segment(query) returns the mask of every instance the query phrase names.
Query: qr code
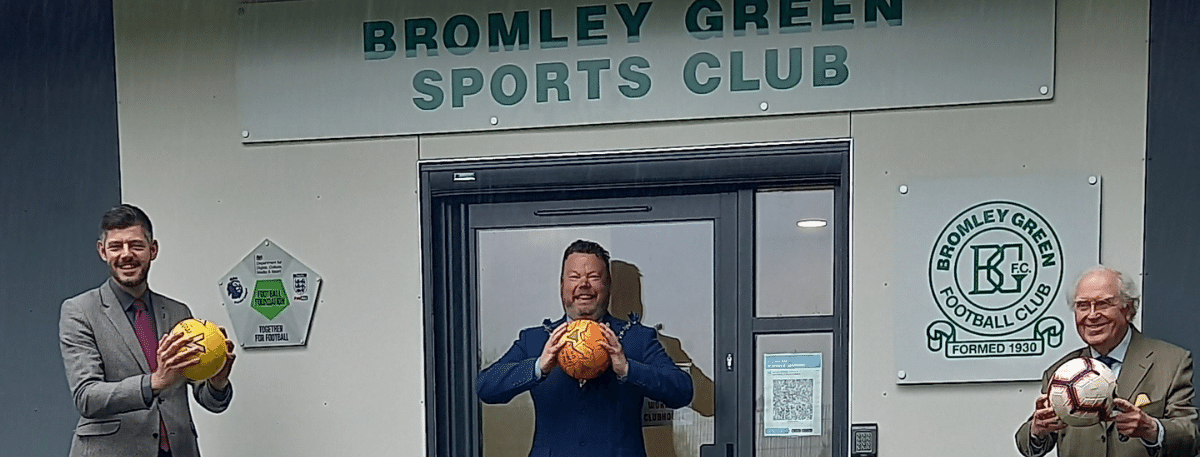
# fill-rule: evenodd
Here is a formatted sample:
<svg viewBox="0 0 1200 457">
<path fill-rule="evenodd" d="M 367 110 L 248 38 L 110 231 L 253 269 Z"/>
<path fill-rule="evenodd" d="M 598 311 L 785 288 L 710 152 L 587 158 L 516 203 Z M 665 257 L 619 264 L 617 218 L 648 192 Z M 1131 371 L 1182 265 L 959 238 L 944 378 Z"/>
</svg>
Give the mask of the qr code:
<svg viewBox="0 0 1200 457">
<path fill-rule="evenodd" d="M 812 404 L 814 385 L 814 379 L 775 379 L 772 384 L 774 420 L 798 421 L 813 420 L 814 413 Z"/>
</svg>

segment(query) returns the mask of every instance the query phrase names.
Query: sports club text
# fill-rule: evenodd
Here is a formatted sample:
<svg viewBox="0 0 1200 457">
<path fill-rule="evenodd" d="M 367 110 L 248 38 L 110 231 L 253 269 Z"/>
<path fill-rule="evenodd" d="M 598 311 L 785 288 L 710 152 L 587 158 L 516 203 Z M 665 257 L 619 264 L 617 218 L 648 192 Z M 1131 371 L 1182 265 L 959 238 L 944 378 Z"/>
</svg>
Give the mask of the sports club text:
<svg viewBox="0 0 1200 457">
<path fill-rule="evenodd" d="M 412 72 L 413 104 L 423 112 L 486 102 L 472 98 L 486 91 L 494 105 L 511 106 L 532 101 L 538 104 L 586 99 L 597 100 L 613 89 L 603 87 L 604 74 L 615 70 L 616 93 L 629 100 L 645 97 L 653 87 L 652 75 L 680 74 L 682 85 L 693 95 L 709 94 L 723 87 L 730 92 L 757 92 L 765 89 L 790 90 L 806 85 L 813 88 L 839 86 L 851 77 L 850 57 L 844 45 L 825 43 L 809 47 L 753 48 L 718 54 L 700 50 L 666 63 L 673 68 L 665 72 L 654 71 L 656 63 L 637 53 L 616 57 L 617 46 L 604 58 L 534 62 L 535 56 L 523 55 L 520 61 L 491 67 L 461 66 L 417 69 Z M 673 12 L 655 13 L 654 2 L 578 5 L 571 14 L 558 9 L 524 10 L 488 13 L 485 18 L 461 13 L 442 20 L 432 17 L 411 17 L 398 22 L 378 20 L 363 22 L 363 56 L 366 61 L 385 61 L 402 51 L 403 58 L 430 63 L 448 54 L 454 58 L 485 51 L 489 56 L 512 52 L 515 57 L 536 49 L 543 52 L 572 47 L 583 48 L 610 45 L 610 39 L 623 36 L 625 45 L 645 44 L 644 26 Z M 903 25 L 903 0 L 793 0 L 692 0 L 677 26 L 665 28 L 685 32 L 700 43 L 707 40 L 852 29 L 858 26 L 873 27 L 881 20 L 894 27 Z M 555 23 L 573 23 L 573 35 L 556 31 Z M 746 62 L 760 62 L 763 68 L 747 68 Z M 655 46 L 675 44 L 659 42 Z"/>
</svg>

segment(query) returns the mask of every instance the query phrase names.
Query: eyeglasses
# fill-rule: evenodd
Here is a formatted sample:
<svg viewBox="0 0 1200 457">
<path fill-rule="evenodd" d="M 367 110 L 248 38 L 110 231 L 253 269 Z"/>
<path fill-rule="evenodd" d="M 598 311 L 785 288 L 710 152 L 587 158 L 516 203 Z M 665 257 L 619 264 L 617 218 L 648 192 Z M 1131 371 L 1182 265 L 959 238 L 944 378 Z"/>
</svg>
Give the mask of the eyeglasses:
<svg viewBox="0 0 1200 457">
<path fill-rule="evenodd" d="M 1122 305 L 1122 301 L 1116 297 L 1102 300 L 1076 300 L 1073 304 L 1074 311 L 1078 313 L 1089 313 L 1093 311 L 1103 313 L 1113 309 Z"/>
</svg>

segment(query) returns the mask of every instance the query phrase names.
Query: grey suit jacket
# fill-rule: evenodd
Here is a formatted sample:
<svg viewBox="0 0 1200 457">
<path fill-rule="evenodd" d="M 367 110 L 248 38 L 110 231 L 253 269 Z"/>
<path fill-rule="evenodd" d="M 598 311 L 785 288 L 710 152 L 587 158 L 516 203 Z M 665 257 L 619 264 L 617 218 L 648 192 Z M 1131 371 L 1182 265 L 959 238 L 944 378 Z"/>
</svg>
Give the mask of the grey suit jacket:
<svg viewBox="0 0 1200 457">
<path fill-rule="evenodd" d="M 1142 408 L 1147 414 L 1160 420 L 1164 430 L 1161 451 L 1157 452 L 1157 457 L 1194 457 L 1200 449 L 1200 431 L 1197 420 L 1197 410 L 1193 405 L 1193 364 L 1190 352 L 1172 344 L 1144 336 L 1135 328 L 1131 326 L 1132 337 L 1117 382 L 1116 396 L 1133 402 L 1137 394 L 1146 394 L 1152 402 Z M 1140 438 L 1131 438 L 1123 442 L 1119 440 L 1119 434 L 1109 421 L 1088 427 L 1069 427 L 1053 434 L 1044 446 L 1043 454 L 1057 444 L 1059 457 L 1087 456 L 1127 457 L 1151 455 Z M 1015 435 L 1017 446 L 1022 455 L 1035 456 L 1030 446 L 1031 418 L 1020 426 Z M 1050 366 L 1043 374 L 1042 393 L 1047 392 L 1048 382 L 1059 365 L 1072 358 L 1090 356 L 1090 351 L 1085 347 L 1068 354 Z"/>
<path fill-rule="evenodd" d="M 197 436 L 190 412 L 186 383 L 160 392 L 147 406 L 143 397 L 142 382 L 151 372 L 132 326 L 108 281 L 98 287 L 64 301 L 61 307 L 59 327 L 60 347 L 68 383 L 81 418 L 77 424 L 70 452 L 71 457 L 96 456 L 157 457 L 160 416 L 167 430 L 174 457 L 199 457 Z M 158 335 L 165 334 L 178 322 L 192 316 L 188 306 L 151 291 Z M 224 411 L 232 398 L 231 384 L 223 401 L 214 396 L 214 390 L 205 382 L 193 383 L 193 394 L 200 405 L 214 413 Z"/>
</svg>

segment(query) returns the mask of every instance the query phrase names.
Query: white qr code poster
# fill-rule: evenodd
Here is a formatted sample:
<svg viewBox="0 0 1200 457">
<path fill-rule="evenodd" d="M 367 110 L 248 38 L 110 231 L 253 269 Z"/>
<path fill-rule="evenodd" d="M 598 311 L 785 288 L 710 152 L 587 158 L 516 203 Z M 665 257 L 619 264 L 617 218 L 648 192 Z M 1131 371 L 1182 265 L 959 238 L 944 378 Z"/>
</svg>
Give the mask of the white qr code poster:
<svg viewBox="0 0 1200 457">
<path fill-rule="evenodd" d="M 821 403 L 822 355 L 818 353 L 797 353 L 795 354 L 766 354 L 764 362 L 763 384 L 764 400 L 764 436 L 768 437 L 821 435 Z"/>
</svg>

